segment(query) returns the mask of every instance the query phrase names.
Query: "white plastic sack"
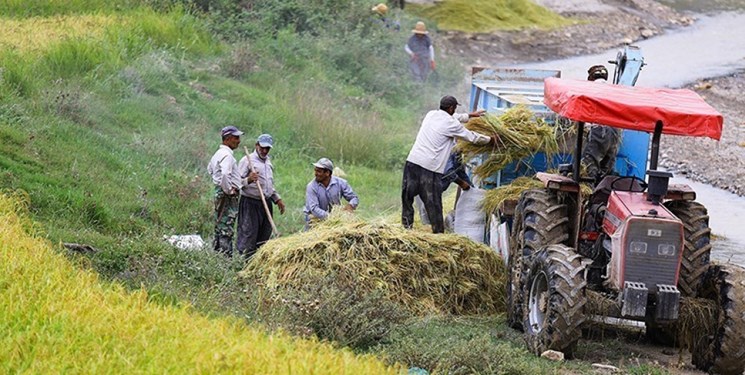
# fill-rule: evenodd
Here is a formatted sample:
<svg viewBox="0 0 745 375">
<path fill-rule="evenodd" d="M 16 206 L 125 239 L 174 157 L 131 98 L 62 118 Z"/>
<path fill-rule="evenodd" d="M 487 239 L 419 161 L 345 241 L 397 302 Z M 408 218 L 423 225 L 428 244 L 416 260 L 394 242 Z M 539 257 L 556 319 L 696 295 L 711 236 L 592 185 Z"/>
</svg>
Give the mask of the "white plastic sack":
<svg viewBox="0 0 745 375">
<path fill-rule="evenodd" d="M 172 245 L 180 249 L 185 250 L 200 249 L 204 247 L 205 243 L 201 236 L 197 235 L 173 235 L 171 236 L 164 236 L 165 240 Z"/>
<path fill-rule="evenodd" d="M 484 237 L 484 231 L 486 219 L 485 215 L 480 206 L 484 197 L 485 191 L 473 186 L 470 190 L 462 191 L 456 205 L 455 215 L 454 232 L 468 237 L 477 242 L 483 243 Z"/>
</svg>

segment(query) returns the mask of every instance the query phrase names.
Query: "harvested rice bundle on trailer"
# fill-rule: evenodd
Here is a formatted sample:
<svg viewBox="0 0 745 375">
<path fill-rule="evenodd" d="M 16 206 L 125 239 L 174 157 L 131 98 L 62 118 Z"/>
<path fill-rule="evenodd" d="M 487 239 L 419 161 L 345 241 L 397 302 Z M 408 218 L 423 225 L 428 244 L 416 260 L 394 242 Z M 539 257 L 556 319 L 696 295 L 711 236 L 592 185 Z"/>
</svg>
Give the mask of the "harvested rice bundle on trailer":
<svg viewBox="0 0 745 375">
<path fill-rule="evenodd" d="M 518 106 L 505 111 L 501 116 L 487 115 L 472 119 L 464 126 L 470 130 L 496 137 L 498 141 L 496 146 L 488 145 L 480 145 L 459 141 L 456 148 L 463 153 L 463 157 L 467 160 L 483 154 L 486 158 L 472 172 L 481 179 L 486 179 L 496 174 L 513 162 L 517 161 L 540 152 L 544 152 L 549 156 L 559 152 L 556 127 L 550 125 L 540 118 L 536 118 L 534 113 L 524 106 Z"/>
</svg>

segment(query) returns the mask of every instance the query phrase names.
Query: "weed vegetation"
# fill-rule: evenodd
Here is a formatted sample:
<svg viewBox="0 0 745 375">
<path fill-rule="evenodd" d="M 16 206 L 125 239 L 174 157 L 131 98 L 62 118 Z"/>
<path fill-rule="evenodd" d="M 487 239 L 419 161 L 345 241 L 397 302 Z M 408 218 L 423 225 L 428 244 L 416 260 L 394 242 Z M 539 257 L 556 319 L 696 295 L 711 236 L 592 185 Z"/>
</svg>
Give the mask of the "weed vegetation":
<svg viewBox="0 0 745 375">
<path fill-rule="evenodd" d="M 578 365 L 546 362 L 523 353 L 521 340 L 502 324 L 501 318 L 412 317 L 380 293 L 370 293 L 333 279 L 280 295 L 264 295 L 237 275 L 246 264 L 241 260 L 224 258 L 208 249 L 180 250 L 163 242 L 164 235 L 197 233 L 210 240 L 213 228 L 211 186 L 205 167 L 220 142 L 218 129 L 234 124 L 246 133 L 242 143 L 250 149 L 259 133 L 273 134 L 276 186 L 288 206 L 287 214 L 277 217 L 281 233 L 290 234 L 303 227 L 304 186 L 313 178 L 312 161 L 329 156 L 344 172 L 361 199 L 358 218 L 398 216 L 402 165 L 423 116 L 445 94 L 462 91 L 463 69 L 454 61 L 438 58 L 438 69 L 424 85 L 410 81 L 403 46 L 417 18 L 392 8 L 390 15 L 401 23 L 401 33 L 383 28 L 371 18 L 369 0 L 130 0 L 113 2 L 100 0 L 1 1 L 0 60 L 0 188 L 18 195 L 0 197 L 0 317 L 0 367 L 3 372 L 109 372 L 226 372 L 281 373 L 306 372 L 382 373 L 387 370 L 376 360 L 330 349 L 345 346 L 359 353 L 382 355 L 389 361 L 446 373 L 561 373 Z M 89 244 L 91 251 L 81 253 L 63 249 L 61 243 Z M 266 334 L 254 324 L 284 333 Z M 286 333 L 310 338 L 298 341 L 288 338 Z"/>
</svg>

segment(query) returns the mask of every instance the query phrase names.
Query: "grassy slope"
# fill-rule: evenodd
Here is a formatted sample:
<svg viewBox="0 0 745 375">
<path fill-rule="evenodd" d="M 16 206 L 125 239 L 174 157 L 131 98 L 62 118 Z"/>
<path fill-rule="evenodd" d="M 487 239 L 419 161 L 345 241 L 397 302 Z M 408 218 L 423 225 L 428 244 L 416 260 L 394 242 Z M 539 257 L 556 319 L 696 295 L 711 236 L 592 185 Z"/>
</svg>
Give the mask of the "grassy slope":
<svg viewBox="0 0 745 375">
<path fill-rule="evenodd" d="M 28 235 L 30 222 L 23 216 L 18 197 L 0 196 L 0 260 L 0 333 L 0 369 L 6 373 L 26 372 L 33 373 L 132 373 L 260 373 L 265 374 L 310 373 L 322 368 L 324 373 L 363 373 L 374 374 L 399 372 L 388 368 L 374 358 L 357 356 L 348 351 L 339 351 L 326 344 L 305 340 L 293 339 L 281 334 L 269 335 L 257 327 L 251 327 L 235 319 L 208 319 L 186 308 L 166 307 L 148 301 L 148 294 L 144 291 L 129 293 L 120 286 L 102 283 L 94 272 L 80 270 L 51 248 L 51 243 Z"/>
</svg>

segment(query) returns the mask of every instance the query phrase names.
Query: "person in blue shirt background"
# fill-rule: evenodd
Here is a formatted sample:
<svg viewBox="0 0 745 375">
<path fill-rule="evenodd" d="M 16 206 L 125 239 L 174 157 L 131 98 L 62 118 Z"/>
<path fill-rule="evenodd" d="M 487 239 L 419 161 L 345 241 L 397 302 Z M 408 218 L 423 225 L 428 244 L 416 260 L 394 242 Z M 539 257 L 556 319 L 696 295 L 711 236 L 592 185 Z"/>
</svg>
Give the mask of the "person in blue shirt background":
<svg viewBox="0 0 745 375">
<path fill-rule="evenodd" d="M 349 211 L 354 211 L 357 207 L 359 203 L 358 197 L 346 180 L 333 175 L 334 166 L 330 159 L 322 158 L 313 164 L 315 176 L 313 180 L 309 182 L 306 188 L 306 201 L 304 211 L 305 214 L 306 230 L 310 228 L 311 224 L 317 221 L 327 219 L 331 211 L 333 206 L 340 205 L 343 197 L 348 203 L 342 210 Z"/>
</svg>

